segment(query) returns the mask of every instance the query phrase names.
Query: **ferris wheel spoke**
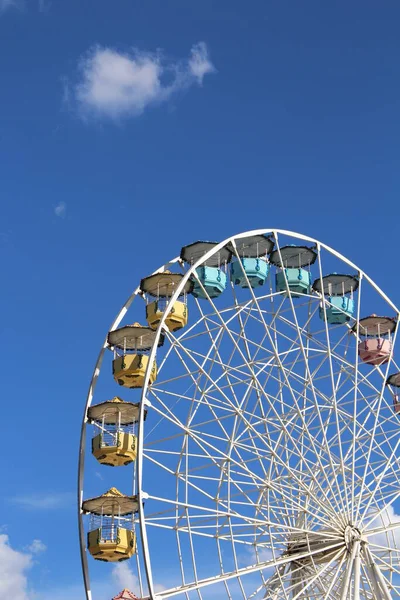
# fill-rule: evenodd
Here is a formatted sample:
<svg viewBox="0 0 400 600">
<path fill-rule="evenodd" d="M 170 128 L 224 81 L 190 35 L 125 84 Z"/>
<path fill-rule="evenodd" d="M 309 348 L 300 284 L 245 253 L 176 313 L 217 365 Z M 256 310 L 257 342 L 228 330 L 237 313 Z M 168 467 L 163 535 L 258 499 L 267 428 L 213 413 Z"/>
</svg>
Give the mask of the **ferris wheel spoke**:
<svg viewBox="0 0 400 600">
<path fill-rule="evenodd" d="M 327 582 L 324 589 L 322 591 L 323 597 L 320 599 L 325 598 L 323 599 L 333 598 L 338 599 L 338 588 L 345 563 L 347 557 L 344 552 L 338 564 L 333 566 L 330 571 L 327 575 Z"/>
<path fill-rule="evenodd" d="M 198 362 L 182 344 L 175 344 L 175 350 L 178 356 L 185 368 L 189 376 L 193 381 L 196 384 L 195 380 L 190 369 L 186 364 L 179 350 L 180 350 L 195 364 L 199 374 L 203 375 L 211 387 L 215 387 L 227 405 L 233 407 L 234 405 L 228 395 L 221 388 L 218 384 L 204 368 L 202 364 Z M 178 345 L 179 351 L 177 348 Z"/>
<path fill-rule="evenodd" d="M 218 310 L 217 310 L 212 298 L 208 294 L 208 293 L 203 286 L 203 291 L 206 292 L 207 298 L 214 311 L 214 314 L 221 326 L 225 331 L 234 345 L 236 349 L 242 360 L 246 363 L 246 359 L 244 353 L 240 348 L 235 338 L 235 337 L 227 326 Z M 235 314 L 232 318 L 233 318 L 237 315 Z M 253 302 L 255 297 L 253 296 Z"/>
<path fill-rule="evenodd" d="M 204 456 L 209 458 L 215 465 L 219 467 L 220 459 L 214 459 L 210 454 L 209 456 L 207 449 L 203 447 L 208 445 L 204 443 L 204 438 L 200 444 L 198 438 L 194 437 L 193 439 L 195 440 L 204 453 Z M 236 463 L 237 467 L 240 467 L 240 473 L 246 473 L 251 476 L 251 480 L 259 486 L 261 481 L 257 482 L 254 478 L 254 474 L 250 471 L 249 471 L 247 467 L 243 468 L 243 464 L 239 463 Z M 226 456 L 221 452 L 221 458 L 226 459 Z M 234 463 L 235 462 L 231 457 L 230 461 Z M 201 488 L 197 488 L 199 492 L 202 491 Z M 165 466 L 160 463 L 161 468 Z M 193 485 L 191 481 L 189 485 Z M 210 447 L 212 447 L 211 445 L 210 443 Z M 153 460 L 155 459 L 150 459 Z"/>
<path fill-rule="evenodd" d="M 362 521 L 365 517 L 369 510 L 371 505 L 382 482 L 388 469 L 391 468 L 393 463 L 396 459 L 397 450 L 400 445 L 400 439 L 398 439 L 396 444 L 392 452 L 386 459 L 384 468 L 376 478 L 375 487 L 372 491 L 369 499 L 366 505 L 363 510 L 362 515 L 360 512 L 360 520 Z M 364 490 L 366 486 L 367 487 L 364 483 Z"/>
<path fill-rule="evenodd" d="M 171 512 L 179 508 L 182 510 L 190 509 L 197 512 L 192 513 L 190 517 L 192 521 L 199 520 L 209 520 L 234 519 L 238 521 L 234 528 L 253 527 L 260 528 L 261 533 L 264 535 L 264 529 L 269 527 L 277 531 L 275 535 L 281 535 L 285 536 L 289 534 L 307 535 L 309 530 L 300 526 L 293 526 L 277 521 L 269 521 L 264 517 L 255 518 L 236 511 L 232 507 L 229 509 L 227 503 L 220 501 L 217 509 L 206 506 L 195 505 L 184 501 L 149 495 L 147 500 L 166 505 L 168 508 L 161 512 L 155 513 L 146 513 L 146 522 L 154 526 L 161 526 L 165 528 L 174 528 L 175 526 L 173 522 L 175 518 Z M 340 543 L 343 537 L 333 532 L 317 531 L 313 531 L 314 535 L 324 540 L 330 540 L 334 543 Z M 242 539 L 242 543 L 250 543 Z M 199 532 L 201 527 L 205 528 L 200 523 Z M 213 499 L 208 496 L 209 501 Z M 167 523 L 171 520 L 171 524 Z M 206 536 L 206 532 L 202 532 Z"/>
<path fill-rule="evenodd" d="M 207 449 L 202 443 L 199 447 L 204 453 L 200 455 L 196 453 L 194 456 L 198 459 L 200 457 L 211 461 L 202 467 L 204 469 L 210 467 L 210 463 L 220 468 L 221 460 L 226 461 L 226 457 L 223 453 L 217 458 L 209 454 Z M 253 473 L 248 471 L 247 467 L 243 468 L 243 464 L 239 463 L 236 463 L 237 467 L 240 467 L 238 474 L 242 476 L 249 476 L 249 481 L 236 482 L 236 480 L 233 481 L 243 495 L 245 494 L 239 485 L 248 485 L 250 484 L 259 486 L 261 484 L 256 480 L 254 478 Z M 176 473 L 172 468 L 168 468 L 165 464 L 157 460 L 147 453 L 146 454 L 146 458 L 163 469 L 170 473 Z M 199 445 L 199 439 L 192 436 L 192 439 Z M 203 476 L 202 479 L 212 480 L 212 478 Z M 202 492 L 202 488 L 196 486 L 196 489 L 200 492 Z M 230 462 L 235 464 L 234 460 L 230 458 Z M 196 485 L 190 481 L 189 485 Z M 187 476 L 188 480 L 189 476 Z"/>
<path fill-rule="evenodd" d="M 206 374 L 207 376 L 208 378 L 208 374 Z"/>
<path fill-rule="evenodd" d="M 351 520 L 354 522 L 356 511 L 358 514 L 358 506 L 355 512 L 355 487 L 356 465 L 356 444 L 358 420 L 357 415 L 358 415 L 359 395 L 359 354 L 358 347 L 355 353 L 354 397 L 353 402 L 353 413 L 352 418 L 353 422 L 352 441 L 352 470 L 351 493 Z M 361 315 L 361 293 L 363 285 L 363 280 L 362 275 L 359 271 L 358 275 L 359 281 L 359 286 L 357 302 L 356 322 L 357 324 L 356 336 L 359 337 L 359 326 Z M 359 591 L 355 592 L 359 595 Z M 361 551 L 358 548 L 358 553 Z"/>
<path fill-rule="evenodd" d="M 228 573 L 220 574 L 210 578 L 201 579 L 196 582 L 192 582 L 185 585 L 161 591 L 157 595 L 158 598 L 168 598 L 185 592 L 194 590 L 198 587 L 203 587 L 219 583 L 231 579 L 239 577 L 243 577 L 267 568 L 276 567 L 287 564 L 293 561 L 293 556 L 286 556 L 284 555 L 275 560 L 271 560 L 239 569 Z M 320 551 L 321 550 L 310 550 L 312 551 L 299 552 L 296 556 L 296 560 L 307 559 Z M 342 545 L 340 541 L 327 546 L 326 545 L 325 551 L 338 549 Z"/>
<path fill-rule="evenodd" d="M 369 538 L 368 542 L 371 548 L 372 547 L 376 549 L 377 550 L 371 550 L 372 553 L 376 552 L 378 553 L 385 552 L 384 556 L 394 554 L 400 554 L 400 548 L 393 546 L 384 546 L 373 541 L 375 540 Z M 384 534 L 386 533 L 385 531 Z"/>
<path fill-rule="evenodd" d="M 329 561 L 319 569 L 317 568 L 311 572 L 311 577 L 306 579 L 306 577 L 302 580 L 293 582 L 292 586 L 292 600 L 297 600 L 304 597 L 304 592 L 312 586 L 317 583 L 321 581 L 321 576 L 335 564 L 341 557 L 345 552 L 345 551 L 342 547 Z M 298 570 L 300 575 L 304 573 L 304 567 L 299 565 Z M 292 570 L 292 578 L 294 572 Z"/>
<path fill-rule="evenodd" d="M 400 575 L 400 568 L 398 562 L 398 557 L 396 562 L 390 559 L 390 554 L 389 557 L 390 562 L 387 561 L 387 557 L 382 555 L 379 551 L 373 550 L 370 545 L 370 552 L 378 566 L 385 572 L 389 572 L 391 577 L 394 574 L 398 576 Z M 390 585 L 392 588 L 392 583 L 390 580 Z"/>
<path fill-rule="evenodd" d="M 299 330 L 306 339 L 312 338 L 315 345 L 314 351 L 326 352 L 326 343 L 321 339 L 317 339 L 321 332 L 315 332 L 307 331 L 307 327 L 311 319 L 308 319 L 304 325 Z M 334 359 L 339 361 L 349 368 L 354 368 L 354 366 L 346 360 L 344 356 L 340 354 L 336 351 L 344 339 L 348 336 L 347 331 L 334 345 L 331 349 L 331 354 Z M 281 315 L 278 315 L 278 320 L 288 327 L 294 332 L 298 334 L 298 329 L 295 323 Z M 293 346 L 295 346 L 298 339 L 298 335 L 293 338 L 286 337 L 279 329 L 276 329 L 277 333 L 284 338 L 291 341 Z M 318 309 L 318 303 L 312 314 L 313 317 Z M 315 302 L 319 298 L 314 298 Z M 325 334 L 325 328 L 323 331 Z"/>
<path fill-rule="evenodd" d="M 254 438 L 251 439 L 251 440 L 254 446 Z M 277 441 L 277 444 L 279 444 L 279 438 Z"/>
<path fill-rule="evenodd" d="M 348 504 L 348 497 L 347 482 L 344 470 L 344 465 L 341 441 L 339 419 L 337 404 L 336 389 L 333 373 L 333 367 L 331 351 L 331 347 L 326 311 L 326 306 L 323 295 L 324 291 L 322 289 L 322 305 L 324 313 L 325 330 L 329 368 L 331 379 L 332 401 L 336 424 L 336 428 L 338 437 L 338 443 L 341 474 L 344 488 L 343 493 L 344 498 L 341 499 L 343 503 L 343 508 L 349 516 L 350 512 Z M 321 247 L 318 243 L 317 248 L 317 256 L 320 280 L 322 281 L 323 275 L 321 260 Z"/>
<path fill-rule="evenodd" d="M 307 376 L 310 381 L 310 386 L 313 394 L 315 406 L 319 414 L 319 409 L 314 387 L 310 375 L 309 369 L 307 367 Z M 340 488 L 336 476 L 335 478 L 335 486 L 337 490 L 337 494 L 334 494 L 332 488 L 331 490 L 332 496 L 336 502 L 337 497 L 341 499 L 343 505 L 343 501 Z M 274 350 L 277 362 L 282 371 L 282 364 L 279 357 L 279 353 L 274 345 L 274 341 L 269 334 L 269 342 Z M 299 329 L 297 321 L 295 314 L 294 315 L 294 319 L 297 327 L 299 344 L 306 361 L 306 357 L 304 354 L 304 348 L 301 337 L 301 332 Z M 257 300 L 255 296 L 253 291 L 251 291 L 254 300 L 257 306 Z M 289 299 L 292 305 L 292 309 L 294 314 L 293 302 L 289 294 Z M 290 385 L 286 377 L 286 383 L 290 391 L 291 390 Z M 261 311 L 259 316 L 264 320 Z M 296 399 L 292 393 L 294 402 L 296 402 Z M 328 480 L 328 484 L 331 489 L 331 484 Z M 265 324 L 267 332 L 269 330 Z M 332 467 L 332 472 L 334 475 L 334 470 Z M 310 437 L 312 442 L 311 435 Z M 300 416 L 301 419 L 301 413 Z"/>
<path fill-rule="evenodd" d="M 318 497 L 316 496 L 311 492 L 309 487 L 306 488 L 307 491 L 317 504 L 321 503 L 320 502 Z M 272 449 L 271 450 L 275 460 L 282 462 L 283 467 L 284 465 L 284 461 L 279 456 L 274 453 Z M 301 487 L 305 486 L 304 485 L 295 475 L 295 474 L 292 470 L 292 476 L 296 481 L 299 485 Z M 321 504 L 321 507 L 325 506 Z M 271 486 L 272 488 L 275 486 Z"/>
<path fill-rule="evenodd" d="M 234 387 L 232 386 L 231 381 L 229 376 L 230 374 L 229 370 L 230 364 L 230 358 L 228 361 L 228 366 L 224 368 L 224 373 L 226 377 L 232 396 L 235 400 L 236 405 L 241 407 L 241 410 L 245 410 L 245 407 L 243 406 L 243 402 L 239 402 L 239 401 L 235 393 Z M 235 434 L 236 424 L 233 428 L 233 433 L 231 439 L 229 443 L 230 451 L 229 449 L 228 455 L 230 455 L 232 451 L 233 441 Z M 244 396 L 245 397 L 248 392 L 251 388 L 251 383 L 250 383 Z M 218 358 L 222 364 L 222 359 L 218 353 Z M 236 414 L 235 419 L 235 423 L 237 423 L 238 418 Z M 234 355 L 232 351 L 231 357 Z M 246 351 L 248 349 L 246 345 Z M 247 352 L 249 358 L 248 351 Z M 242 325 L 242 320 L 241 323 Z M 218 348 L 217 351 L 218 352 Z"/>
<path fill-rule="evenodd" d="M 368 529 L 368 525 L 384 512 L 382 509 L 381 514 L 374 515 L 373 519 L 367 524 L 367 528 L 363 535 L 367 537 L 383 534 L 394 531 L 400 529 L 400 519 L 392 523 L 389 523 L 373 529 Z M 387 505 L 383 509 L 387 511 Z"/>
<path fill-rule="evenodd" d="M 331 505 L 330 501 L 320 484 L 320 482 L 316 481 L 316 485 L 319 490 L 323 495 L 328 505 Z M 318 461 L 322 468 L 321 458 L 321 454 L 317 452 L 316 446 L 314 441 L 312 444 L 312 450 L 314 455 L 318 457 Z M 303 431 L 303 439 L 305 434 L 308 437 L 306 433 L 308 428 L 304 424 L 304 419 L 302 419 L 302 424 L 304 428 Z M 314 464 L 310 464 L 308 468 L 309 472 L 315 472 Z M 291 434 L 287 431 L 287 427 L 285 429 L 289 436 L 291 440 Z M 307 461 L 303 458 L 303 463 L 308 465 Z M 321 473 L 324 470 L 321 468 Z M 279 415 L 277 415 L 277 416 L 279 420 Z"/>
</svg>

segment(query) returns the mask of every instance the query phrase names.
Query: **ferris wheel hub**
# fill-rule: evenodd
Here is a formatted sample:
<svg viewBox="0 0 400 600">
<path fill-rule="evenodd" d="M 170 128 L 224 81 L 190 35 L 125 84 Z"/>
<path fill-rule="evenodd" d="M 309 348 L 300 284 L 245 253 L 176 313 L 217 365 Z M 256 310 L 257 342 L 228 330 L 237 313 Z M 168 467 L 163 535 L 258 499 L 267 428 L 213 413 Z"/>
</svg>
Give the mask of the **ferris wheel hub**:
<svg viewBox="0 0 400 600">
<path fill-rule="evenodd" d="M 346 546 L 348 551 L 351 551 L 352 546 L 355 541 L 360 541 L 362 538 L 361 533 L 358 528 L 355 527 L 351 525 L 347 525 L 344 532 L 344 537 Z"/>
</svg>

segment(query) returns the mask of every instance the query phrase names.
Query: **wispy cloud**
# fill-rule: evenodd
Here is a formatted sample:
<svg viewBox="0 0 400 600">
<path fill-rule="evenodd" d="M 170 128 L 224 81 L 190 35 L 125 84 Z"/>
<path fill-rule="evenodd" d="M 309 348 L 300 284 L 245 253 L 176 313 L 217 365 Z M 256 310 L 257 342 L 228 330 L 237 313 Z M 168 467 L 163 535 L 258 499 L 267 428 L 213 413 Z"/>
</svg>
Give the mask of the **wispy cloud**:
<svg viewBox="0 0 400 600">
<path fill-rule="evenodd" d="M 189 61 L 188 60 L 189 71 L 197 81 L 198 85 L 202 85 L 204 76 L 209 73 L 215 72 L 215 68 L 209 59 L 207 47 L 204 42 L 200 42 L 193 46 L 191 50 L 191 55 Z"/>
<path fill-rule="evenodd" d="M 52 493 L 30 494 L 16 496 L 11 498 L 11 502 L 26 510 L 51 510 L 69 506 L 73 504 L 76 496 L 71 492 L 66 492 L 64 493 Z"/>
<path fill-rule="evenodd" d="M 138 579 L 136 575 L 132 571 L 127 563 L 121 563 L 113 567 L 112 574 L 113 579 L 118 587 L 122 589 L 127 588 L 133 592 L 138 591 Z"/>
<path fill-rule="evenodd" d="M 66 91 L 64 86 L 64 102 L 66 97 L 73 100 L 81 117 L 102 117 L 116 120 L 126 117 L 136 117 L 142 114 L 147 107 L 163 103 L 177 93 L 187 89 L 194 84 L 201 85 L 206 74 L 216 71 L 209 57 L 207 47 L 203 41 L 192 47 L 189 59 L 181 61 L 168 61 L 161 52 L 153 53 L 134 48 L 130 53 L 123 53 L 111 48 L 98 46 L 93 48 L 80 60 L 78 68 L 78 81 Z"/>
<path fill-rule="evenodd" d="M 0 14 L 4 12 L 9 8 L 22 8 L 22 4 L 23 5 L 21 0 L 0 0 Z"/>
<path fill-rule="evenodd" d="M 50 10 L 52 4 L 51 0 L 38 0 L 38 6 L 39 12 L 44 13 L 42 14 L 47 14 Z"/>
<path fill-rule="evenodd" d="M 22 11 L 26 8 L 26 0 L 0 0 L 0 15 L 6 11 L 7 9 L 14 8 L 18 9 Z M 51 0 L 38 0 L 37 6 L 39 11 L 43 14 L 47 14 L 51 8 L 52 2 Z"/>
<path fill-rule="evenodd" d="M 39 539 L 34 539 L 30 545 L 29 545 L 25 548 L 30 554 L 34 554 L 35 555 L 40 554 L 46 551 L 47 550 L 47 546 Z"/>
<path fill-rule="evenodd" d="M 54 212 L 57 217 L 61 218 L 65 218 L 67 210 L 67 205 L 64 201 L 60 201 L 54 208 Z"/>
<path fill-rule="evenodd" d="M 133 572 L 128 563 L 124 562 L 117 565 L 115 565 L 112 571 L 112 578 L 117 588 L 123 589 L 127 588 L 134 593 L 138 594 L 139 590 L 139 583 L 137 575 Z M 166 589 L 163 585 L 154 583 L 155 592 L 160 592 Z"/>
</svg>

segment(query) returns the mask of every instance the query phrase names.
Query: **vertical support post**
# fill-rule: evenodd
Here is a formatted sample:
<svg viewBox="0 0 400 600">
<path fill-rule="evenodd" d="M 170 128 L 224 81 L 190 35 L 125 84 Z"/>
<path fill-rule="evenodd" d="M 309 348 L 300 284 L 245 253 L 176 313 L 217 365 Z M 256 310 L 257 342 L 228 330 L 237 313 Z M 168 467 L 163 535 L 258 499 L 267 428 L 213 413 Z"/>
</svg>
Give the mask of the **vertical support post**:
<svg viewBox="0 0 400 600">
<path fill-rule="evenodd" d="M 346 600 L 348 597 L 348 592 L 349 588 L 354 565 L 355 557 L 359 550 L 360 542 L 361 541 L 357 540 L 353 543 L 352 551 L 348 561 L 345 573 L 345 577 L 343 583 L 342 591 L 341 593 L 340 600 Z"/>
<path fill-rule="evenodd" d="M 360 553 L 361 549 L 361 545 L 359 544 L 358 544 L 354 562 L 354 600 L 360 600 L 360 581 L 361 561 Z"/>
<path fill-rule="evenodd" d="M 375 583 L 374 588 L 379 588 L 379 595 L 377 595 L 378 600 L 384 599 L 385 600 L 392 600 L 391 594 L 387 586 L 383 576 L 379 568 L 376 564 L 372 555 L 368 547 L 367 546 L 365 550 L 368 559 L 367 563 L 369 567 L 371 575 Z"/>
</svg>

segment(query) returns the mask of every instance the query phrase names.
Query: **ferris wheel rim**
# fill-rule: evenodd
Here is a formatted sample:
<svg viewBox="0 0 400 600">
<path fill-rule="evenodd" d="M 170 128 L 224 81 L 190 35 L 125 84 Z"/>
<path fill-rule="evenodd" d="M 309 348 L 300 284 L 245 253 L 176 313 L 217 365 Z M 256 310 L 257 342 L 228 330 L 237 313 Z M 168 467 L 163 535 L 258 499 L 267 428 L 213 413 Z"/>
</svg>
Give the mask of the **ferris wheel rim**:
<svg viewBox="0 0 400 600">
<path fill-rule="evenodd" d="M 365 279 L 395 312 L 398 318 L 399 311 L 395 305 L 375 282 L 360 268 L 340 253 L 329 246 L 309 236 L 283 229 L 258 229 L 244 232 L 231 236 L 214 247 L 187 269 L 180 284 L 170 299 L 171 303 L 177 299 L 181 290 L 195 269 L 216 252 L 229 243 L 247 236 L 271 234 L 277 239 L 280 234 L 308 242 L 315 243 L 319 252 L 322 248 L 359 273 L 360 279 Z M 157 328 L 154 342 L 150 352 L 148 365 L 144 384 L 141 395 L 138 440 L 138 474 L 139 520 L 144 562 L 149 589 L 149 597 L 153 600 L 159 596 L 154 591 L 150 562 L 143 545 L 146 538 L 146 525 L 144 520 L 143 505 L 146 495 L 142 487 L 143 445 L 143 417 L 146 403 L 144 402 L 148 389 L 149 373 L 152 360 L 155 356 L 158 340 L 162 332 L 165 320 L 165 313 Z M 107 336 L 97 359 L 89 387 L 81 429 L 78 471 L 78 509 L 79 531 L 81 542 L 81 557 L 87 600 L 91 600 L 90 581 L 88 571 L 81 506 L 83 497 L 83 485 L 85 454 L 84 446 L 86 438 L 87 410 L 91 404 L 105 351 L 108 347 Z M 115 318 L 109 331 L 116 329 L 124 317 L 134 299 L 140 292 L 140 284 L 131 294 Z M 179 262 L 179 256 L 157 269 L 153 274 L 161 272 L 170 265 Z"/>
</svg>

